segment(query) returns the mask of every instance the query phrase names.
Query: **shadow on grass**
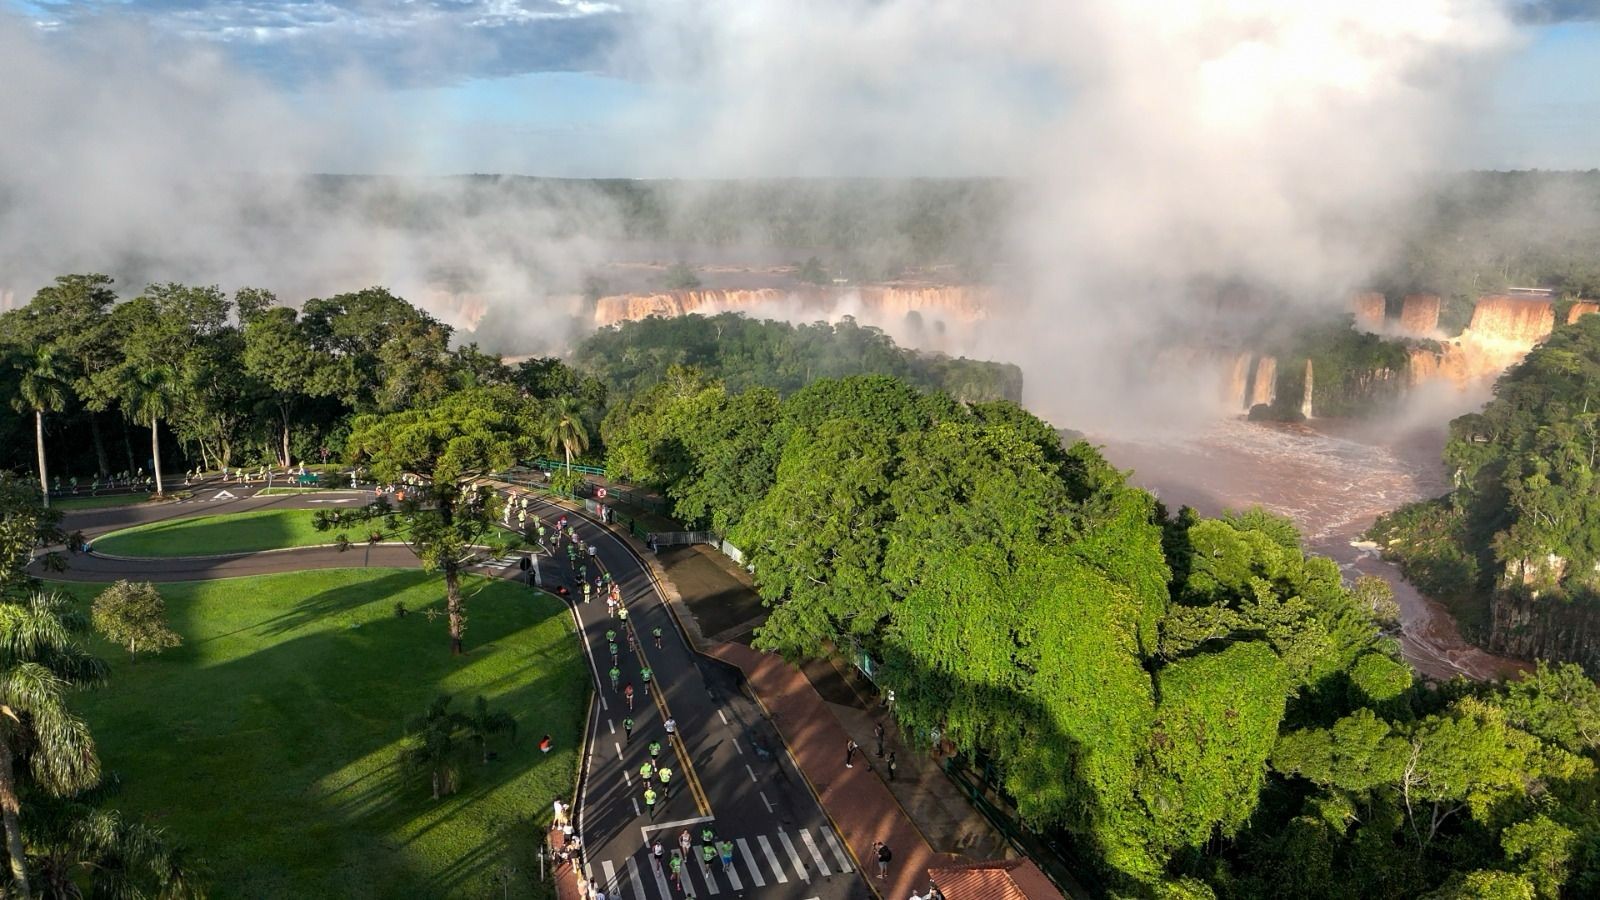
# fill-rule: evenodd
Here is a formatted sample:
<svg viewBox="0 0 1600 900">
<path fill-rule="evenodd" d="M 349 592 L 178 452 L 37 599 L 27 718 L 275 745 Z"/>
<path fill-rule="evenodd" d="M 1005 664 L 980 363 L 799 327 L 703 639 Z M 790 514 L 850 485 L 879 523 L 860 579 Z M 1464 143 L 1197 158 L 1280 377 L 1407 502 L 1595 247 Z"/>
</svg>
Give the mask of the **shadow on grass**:
<svg viewBox="0 0 1600 900">
<path fill-rule="evenodd" d="M 357 896 L 477 896 L 489 893 L 491 876 L 505 864 L 519 869 L 511 896 L 548 896 L 547 885 L 535 887 L 538 847 L 552 796 L 570 793 L 588 683 L 569 630 L 547 620 L 565 612 L 553 598 L 503 588 L 478 595 L 469 607 L 469 653 L 450 658 L 443 619 L 386 614 L 395 594 L 418 584 L 416 572 L 394 572 L 374 580 L 328 589 L 253 627 L 265 638 L 355 611 L 354 617 L 199 670 L 190 651 L 120 669 L 89 710 L 108 767 L 123 769 L 131 789 L 122 803 L 141 813 L 165 813 L 161 822 L 210 861 L 216 885 L 242 895 Z M 490 740 L 498 759 L 482 765 L 471 743 L 464 741 L 460 792 L 434 804 L 425 779 L 404 779 L 396 760 L 406 721 L 420 714 L 437 693 L 454 693 L 454 709 L 468 712 L 477 693 L 519 720 L 514 744 L 502 735 Z M 536 744 L 543 733 L 553 734 L 561 751 L 541 755 Z M 371 606 L 372 618 L 360 621 L 362 605 Z"/>
</svg>

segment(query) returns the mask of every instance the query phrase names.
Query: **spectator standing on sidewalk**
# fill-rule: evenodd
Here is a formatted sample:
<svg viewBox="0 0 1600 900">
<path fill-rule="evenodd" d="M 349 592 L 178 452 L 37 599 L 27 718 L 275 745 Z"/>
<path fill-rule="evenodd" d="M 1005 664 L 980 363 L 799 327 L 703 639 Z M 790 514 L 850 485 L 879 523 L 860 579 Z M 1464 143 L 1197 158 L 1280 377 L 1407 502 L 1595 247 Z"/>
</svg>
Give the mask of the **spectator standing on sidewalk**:
<svg viewBox="0 0 1600 900">
<path fill-rule="evenodd" d="M 884 742 L 885 734 L 885 729 L 882 721 L 878 721 L 874 727 L 874 735 L 876 743 L 876 757 L 882 759 L 885 754 Z"/>
<path fill-rule="evenodd" d="M 891 782 L 895 781 L 896 770 L 897 764 L 895 751 L 891 751 L 888 755 L 887 760 L 887 766 L 888 780 Z"/>
<path fill-rule="evenodd" d="M 878 873 L 877 877 L 881 880 L 885 879 L 887 874 L 890 862 L 892 858 L 892 853 L 888 847 L 881 841 L 876 841 L 873 846 L 878 868 Z"/>
<path fill-rule="evenodd" d="M 859 744 L 852 738 L 847 740 L 846 767 L 853 768 L 853 757 L 860 748 Z"/>
</svg>

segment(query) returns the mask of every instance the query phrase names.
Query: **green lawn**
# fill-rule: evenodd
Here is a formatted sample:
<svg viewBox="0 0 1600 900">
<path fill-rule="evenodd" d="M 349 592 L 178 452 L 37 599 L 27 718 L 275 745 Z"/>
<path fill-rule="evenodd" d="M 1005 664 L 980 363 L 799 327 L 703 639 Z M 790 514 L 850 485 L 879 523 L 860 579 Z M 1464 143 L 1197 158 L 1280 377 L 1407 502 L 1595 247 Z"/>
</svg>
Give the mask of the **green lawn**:
<svg viewBox="0 0 1600 900">
<path fill-rule="evenodd" d="M 94 549 L 105 554 L 135 557 L 198 556 L 334 543 L 336 532 L 318 532 L 312 525 L 313 510 L 274 509 L 219 515 L 188 517 L 137 526 L 100 537 L 93 542 Z"/>
<path fill-rule="evenodd" d="M 548 883 L 537 884 L 534 849 L 543 836 L 553 796 L 570 797 L 589 682 L 564 606 L 553 598 L 504 581 L 470 578 L 468 653 L 451 659 L 443 616 L 432 621 L 417 610 L 443 608 L 439 577 L 400 569 L 344 569 L 160 586 L 184 646 L 134 663 L 109 644 L 97 648 L 114 666 L 108 687 L 82 694 L 76 703 L 93 727 L 105 768 L 124 782 L 112 805 L 161 825 L 205 861 L 214 897 L 500 897 L 492 876 L 505 864 L 517 869 L 511 897 L 549 897 Z M 405 723 L 441 692 L 455 695 L 453 707 L 466 711 L 479 693 L 518 719 L 517 740 L 491 743 L 500 758 L 484 766 L 469 752 L 460 792 L 435 804 L 425 782 L 405 780 L 395 762 Z M 545 732 L 554 736 L 556 751 L 542 755 L 535 746 Z M 91 597 L 102 585 L 62 585 L 80 596 Z M 392 613 L 397 599 L 414 612 L 402 619 Z"/>
<path fill-rule="evenodd" d="M 146 502 L 151 498 L 149 493 L 124 494 L 95 496 L 83 495 L 50 499 L 50 507 L 61 510 L 79 510 L 105 508 L 132 505 Z"/>
</svg>

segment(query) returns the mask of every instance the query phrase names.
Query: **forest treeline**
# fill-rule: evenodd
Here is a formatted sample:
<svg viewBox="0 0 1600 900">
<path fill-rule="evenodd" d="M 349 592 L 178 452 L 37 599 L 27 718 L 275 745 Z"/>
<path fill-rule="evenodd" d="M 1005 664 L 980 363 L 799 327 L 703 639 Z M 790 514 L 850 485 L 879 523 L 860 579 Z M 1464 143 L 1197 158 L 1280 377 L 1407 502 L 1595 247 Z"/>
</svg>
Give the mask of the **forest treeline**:
<svg viewBox="0 0 1600 900">
<path fill-rule="evenodd" d="M 1587 316 L 1559 328 L 1496 382 L 1493 398 L 1481 411 L 1454 419 L 1443 458 L 1455 487 L 1445 498 L 1409 505 L 1379 519 L 1370 535 L 1428 595 L 1450 602 L 1491 648 L 1525 658 L 1558 658 L 1579 662 L 1600 673 L 1600 541 L 1600 483 L 1595 476 L 1600 444 L 1600 317 Z"/>
<path fill-rule="evenodd" d="M 0 413 L 0 468 L 35 470 L 41 443 L 52 485 L 76 478 L 81 486 L 121 473 L 150 472 L 159 450 L 163 472 L 339 461 L 353 416 L 425 405 L 465 386 L 510 385 L 552 410 L 563 401 L 576 406 L 594 434 L 610 403 L 658 382 L 672 365 L 688 364 L 735 385 L 766 385 L 787 393 L 822 377 L 882 371 L 971 400 L 1021 397 L 1021 372 L 1014 366 L 925 354 L 898 347 L 882 331 L 848 322 L 799 326 L 750 320 L 730 314 L 706 320 L 652 320 L 599 331 L 581 345 L 572 364 L 547 356 L 512 365 L 457 340 L 452 328 L 381 287 L 309 300 L 294 310 L 263 289 L 243 288 L 229 296 L 217 287 L 158 283 L 123 301 L 105 275 L 69 275 L 40 290 L 27 306 L 0 315 L 0 393 L 9 401 Z M 597 463 L 604 449 L 597 444 L 590 453 Z"/>
<path fill-rule="evenodd" d="M 609 475 L 659 488 L 686 522 L 715 528 L 743 550 L 770 610 L 757 644 L 794 658 L 830 648 L 868 653 L 905 731 L 988 760 L 1017 812 L 1030 826 L 1066 837 L 1117 895 L 1177 897 L 1582 897 L 1600 890 L 1600 690 L 1575 667 L 1547 669 L 1509 686 L 1419 683 L 1388 635 L 1398 612 L 1384 582 L 1369 578 L 1347 587 L 1333 561 L 1304 554 L 1292 524 L 1257 510 L 1206 520 L 1185 509 L 1172 516 L 1082 441 L 1068 446 L 1043 422 L 1010 402 L 966 404 L 882 376 L 819 381 L 785 398 L 765 387 L 736 391 L 689 370 L 675 370 L 660 384 L 611 409 L 603 426 Z"/>
</svg>

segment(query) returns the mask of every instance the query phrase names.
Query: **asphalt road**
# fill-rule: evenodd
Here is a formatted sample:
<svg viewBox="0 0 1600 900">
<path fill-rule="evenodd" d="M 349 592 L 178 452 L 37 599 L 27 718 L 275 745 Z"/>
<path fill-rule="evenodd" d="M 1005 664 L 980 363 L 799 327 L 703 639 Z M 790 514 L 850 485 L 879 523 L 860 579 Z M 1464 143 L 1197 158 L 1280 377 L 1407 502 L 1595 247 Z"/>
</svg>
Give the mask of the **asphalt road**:
<svg viewBox="0 0 1600 900">
<path fill-rule="evenodd" d="M 585 764 L 577 821 L 587 860 L 610 900 L 663 900 L 724 895 L 779 900 L 866 900 L 872 894 L 758 706 L 740 690 L 737 672 L 692 652 L 645 565 L 630 546 L 593 521 L 515 490 L 509 496 L 548 523 L 552 545 L 535 554 L 545 588 L 567 587 L 571 610 L 598 689 L 588 727 L 592 751 Z M 120 559 L 91 553 L 69 555 L 67 571 L 49 577 L 106 582 L 121 578 L 158 581 L 191 580 L 362 565 L 366 549 L 302 548 L 204 558 Z M 276 508 L 315 508 L 368 502 L 372 492 L 339 492 L 259 497 L 260 485 L 208 483 L 196 486 L 193 499 L 182 502 L 67 512 L 63 525 L 89 539 L 134 525 L 174 518 Z M 554 521 L 563 514 L 578 528 L 580 545 L 595 544 L 596 559 L 582 559 L 590 579 L 608 570 L 620 586 L 638 647 L 630 650 L 619 621 L 608 616 L 603 594 L 585 604 L 564 544 L 554 543 Z M 648 813 L 639 771 L 654 740 L 662 743 L 660 761 L 675 773 L 666 797 Z M 659 838 L 669 859 L 685 830 L 692 841 L 679 886 L 651 860 L 650 843 Z M 733 863 L 702 865 L 702 830 L 708 827 L 735 847 Z M 417 561 L 404 546 L 372 547 L 371 565 L 412 567 Z M 611 688 L 608 630 L 619 631 L 619 687 Z M 512 578 L 520 575 L 515 559 L 494 560 L 479 569 Z M 640 669 L 647 664 L 653 671 L 652 691 L 646 699 Z M 663 727 L 668 716 L 675 718 L 678 738 L 669 741 Z M 636 689 L 630 711 L 620 686 L 630 681 Z M 623 726 L 627 717 L 635 722 L 630 742 Z M 656 627 L 664 634 L 659 649 L 651 636 Z"/>
</svg>

